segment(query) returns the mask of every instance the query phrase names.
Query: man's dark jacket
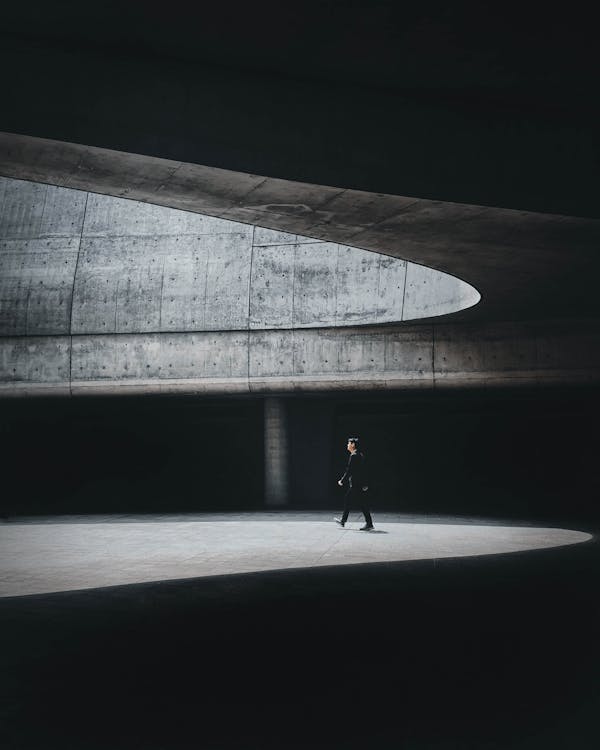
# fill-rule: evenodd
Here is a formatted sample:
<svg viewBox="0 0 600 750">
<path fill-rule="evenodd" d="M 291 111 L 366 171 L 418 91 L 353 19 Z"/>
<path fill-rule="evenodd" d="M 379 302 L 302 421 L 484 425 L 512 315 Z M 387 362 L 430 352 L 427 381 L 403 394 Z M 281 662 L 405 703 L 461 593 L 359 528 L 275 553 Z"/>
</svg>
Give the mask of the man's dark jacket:
<svg viewBox="0 0 600 750">
<path fill-rule="evenodd" d="M 346 469 L 346 470 L 340 481 L 344 482 L 347 478 L 350 488 L 360 491 L 364 487 L 368 486 L 368 480 L 364 454 L 357 452 L 350 455 Z"/>
</svg>

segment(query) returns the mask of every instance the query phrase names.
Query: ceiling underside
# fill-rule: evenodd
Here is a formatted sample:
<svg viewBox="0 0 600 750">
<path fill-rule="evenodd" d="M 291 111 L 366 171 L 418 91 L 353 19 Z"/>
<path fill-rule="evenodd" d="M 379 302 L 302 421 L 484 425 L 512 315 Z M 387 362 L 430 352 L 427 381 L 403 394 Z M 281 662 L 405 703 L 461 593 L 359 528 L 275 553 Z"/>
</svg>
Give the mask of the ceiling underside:
<svg viewBox="0 0 600 750">
<path fill-rule="evenodd" d="M 452 320 L 483 321 L 597 317 L 597 274 L 600 221 L 596 220 L 364 192 L 296 182 L 137 155 L 4 133 L 0 135 L 0 174 L 163 205 L 389 254 L 452 274 L 476 286 L 483 298 L 477 306 L 452 315 Z"/>
<path fill-rule="evenodd" d="M 296 5 L 272 1 L 207 3 L 106 2 L 96 6 L 70 0 L 54 3 L 32 0 L 4 7 L 0 35 L 0 59 L 4 71 L 0 130 L 315 184 L 403 196 L 599 218 L 597 201 L 598 121 L 596 24 L 574 3 L 556 13 L 547 5 L 541 13 L 504 3 L 496 9 L 478 2 L 410 4 L 381 0 L 310 0 Z"/>
</svg>

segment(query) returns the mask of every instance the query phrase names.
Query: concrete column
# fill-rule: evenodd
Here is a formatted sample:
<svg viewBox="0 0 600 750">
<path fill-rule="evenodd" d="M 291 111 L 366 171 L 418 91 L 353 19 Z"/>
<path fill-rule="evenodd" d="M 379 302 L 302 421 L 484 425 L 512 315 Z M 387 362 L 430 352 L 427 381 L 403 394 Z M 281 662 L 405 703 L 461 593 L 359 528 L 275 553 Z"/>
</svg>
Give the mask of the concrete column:
<svg viewBox="0 0 600 750">
<path fill-rule="evenodd" d="M 269 506 L 285 506 L 289 501 L 288 446 L 289 442 L 286 405 L 284 399 L 276 397 L 267 397 L 264 403 L 264 443 L 265 465 L 265 503 Z"/>
</svg>

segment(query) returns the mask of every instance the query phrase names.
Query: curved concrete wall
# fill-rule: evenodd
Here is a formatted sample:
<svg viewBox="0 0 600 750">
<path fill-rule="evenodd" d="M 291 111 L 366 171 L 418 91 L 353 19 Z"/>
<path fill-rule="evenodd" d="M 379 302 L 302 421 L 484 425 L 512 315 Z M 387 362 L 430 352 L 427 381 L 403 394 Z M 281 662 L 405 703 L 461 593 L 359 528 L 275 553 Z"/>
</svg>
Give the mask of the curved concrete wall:
<svg viewBox="0 0 600 750">
<path fill-rule="evenodd" d="M 392 323 L 443 312 L 477 301 L 477 291 L 453 277 L 381 254 L 179 210 L 69 189 L 9 179 L 0 179 L 0 395 L 154 392 L 288 392 L 296 390 L 419 387 L 555 382 L 597 381 L 600 370 L 597 323 L 557 324 L 551 331 L 546 324 L 453 325 L 446 323 L 409 325 Z"/>
<path fill-rule="evenodd" d="M 381 254 L 171 208 L 36 183 L 0 178 L 0 335 L 26 335 L 257 330 L 322 327 L 389 323 L 451 313 L 477 303 L 480 295 L 467 283 L 441 272 Z"/>
<path fill-rule="evenodd" d="M 575 323 L 557 323 L 549 334 L 546 322 L 538 324 L 454 325 L 450 324 L 376 328 L 312 329 L 285 331 L 258 331 L 15 337 L 0 338 L 0 396 L 141 393 L 257 393 L 352 389 L 428 388 L 473 386 L 480 387 L 592 382 L 600 380 L 600 326 L 597 321 Z"/>
</svg>

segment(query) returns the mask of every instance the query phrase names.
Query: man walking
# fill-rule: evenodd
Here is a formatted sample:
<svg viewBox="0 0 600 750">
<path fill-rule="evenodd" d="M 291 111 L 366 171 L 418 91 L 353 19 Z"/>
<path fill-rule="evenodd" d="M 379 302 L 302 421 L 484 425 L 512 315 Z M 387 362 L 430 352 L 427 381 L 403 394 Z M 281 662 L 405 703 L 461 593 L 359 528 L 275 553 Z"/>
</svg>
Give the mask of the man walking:
<svg viewBox="0 0 600 750">
<path fill-rule="evenodd" d="M 365 518 L 365 524 L 360 530 L 367 531 L 374 529 L 372 518 L 367 503 L 368 482 L 364 455 L 359 450 L 360 442 L 358 437 L 349 437 L 347 443 L 347 449 L 350 454 L 346 470 L 338 483 L 342 487 L 347 480 L 348 486 L 345 496 L 344 512 L 341 518 L 334 519 L 338 524 L 344 527 L 347 520 L 351 507 L 359 507 Z"/>
</svg>

